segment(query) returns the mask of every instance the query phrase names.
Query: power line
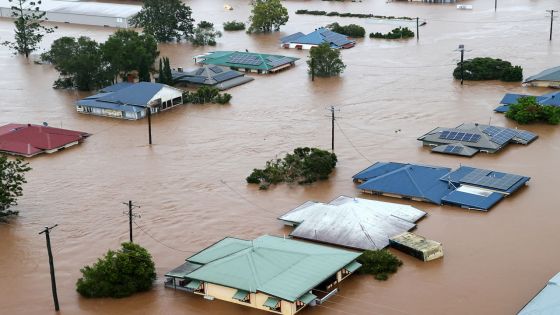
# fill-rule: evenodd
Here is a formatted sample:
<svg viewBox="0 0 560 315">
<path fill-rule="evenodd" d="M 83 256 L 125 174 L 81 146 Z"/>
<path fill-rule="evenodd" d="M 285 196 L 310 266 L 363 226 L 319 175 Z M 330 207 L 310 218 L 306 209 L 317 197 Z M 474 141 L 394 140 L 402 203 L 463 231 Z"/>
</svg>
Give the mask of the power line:
<svg viewBox="0 0 560 315">
<path fill-rule="evenodd" d="M 135 222 L 133 222 L 140 230 L 153 240 L 167 248 L 180 252 L 187 253 L 197 253 L 197 251 L 191 251 L 183 250 L 170 246 L 159 240 L 146 231 L 139 225 Z"/>
<path fill-rule="evenodd" d="M 276 213 L 272 212 L 265 208 L 255 203 L 248 199 L 244 196 L 235 190 L 228 184 L 224 180 L 220 180 L 220 182 L 224 185 L 230 190 L 238 196 L 244 200 L 248 203 L 254 206 L 259 209 L 264 211 L 275 215 L 276 217 Z"/>
<path fill-rule="evenodd" d="M 355 151 L 361 155 L 364 159 L 371 163 L 373 163 L 372 161 L 368 159 L 365 155 L 361 153 L 349 138 L 343 130 L 338 123 L 338 122 L 335 121 L 336 124 L 339 129 L 343 135 L 347 140 L 352 147 L 353 147 Z"/>
</svg>

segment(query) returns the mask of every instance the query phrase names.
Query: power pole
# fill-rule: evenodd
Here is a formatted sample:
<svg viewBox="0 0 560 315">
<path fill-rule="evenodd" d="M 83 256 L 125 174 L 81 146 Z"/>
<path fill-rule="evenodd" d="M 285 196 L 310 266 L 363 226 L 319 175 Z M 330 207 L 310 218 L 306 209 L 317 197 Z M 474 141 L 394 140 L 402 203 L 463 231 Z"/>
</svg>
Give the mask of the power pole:
<svg viewBox="0 0 560 315">
<path fill-rule="evenodd" d="M 545 11 L 550 13 L 551 20 L 550 21 L 550 30 L 549 41 L 553 40 L 552 39 L 553 23 L 554 13 L 559 11 L 556 10 L 547 10 Z"/>
<path fill-rule="evenodd" d="M 464 79 L 464 71 L 463 67 L 464 55 L 464 50 L 465 52 L 464 45 L 462 44 L 460 44 L 458 48 L 459 52 L 460 50 L 461 58 L 460 64 L 461 78 L 461 85 L 463 85 Z"/>
<path fill-rule="evenodd" d="M 419 40 L 419 17 L 417 17 L 416 20 L 416 36 L 418 42 Z"/>
<path fill-rule="evenodd" d="M 134 208 L 140 208 L 140 206 L 134 205 L 132 201 L 130 200 L 129 199 L 128 203 L 122 203 L 128 206 L 128 211 L 124 213 L 122 213 L 128 215 L 129 219 L 129 235 L 130 243 L 134 242 L 133 241 L 133 229 L 132 224 L 133 222 L 133 218 L 140 217 L 140 215 L 134 214 L 133 211 Z"/>
<path fill-rule="evenodd" d="M 497 0 L 495 0 L 495 11 L 497 11 Z"/>
<path fill-rule="evenodd" d="M 149 143 L 149 145 L 152 145 L 152 139 L 151 122 L 151 108 L 148 106 L 146 109 L 147 113 L 148 123 Z"/>
<path fill-rule="evenodd" d="M 50 238 L 50 230 L 54 229 L 57 225 L 56 223 L 54 226 L 50 227 L 45 227 L 44 230 L 39 233 L 39 235 L 45 233 L 48 254 L 50 269 L 51 282 L 53 299 L 56 312 L 57 311 L 59 311 L 59 305 L 57 293 L 55 274 L 53 258 L 51 247 Z"/>
<path fill-rule="evenodd" d="M 334 153 L 334 144 L 335 126 L 335 119 L 336 121 L 335 114 L 335 107 L 333 106 L 332 105 L 330 109 L 331 113 L 331 120 L 332 124 L 331 133 L 331 148 Z"/>
<path fill-rule="evenodd" d="M 311 58 L 311 71 L 312 81 L 314 81 L 315 73 L 315 62 L 314 58 Z"/>
</svg>

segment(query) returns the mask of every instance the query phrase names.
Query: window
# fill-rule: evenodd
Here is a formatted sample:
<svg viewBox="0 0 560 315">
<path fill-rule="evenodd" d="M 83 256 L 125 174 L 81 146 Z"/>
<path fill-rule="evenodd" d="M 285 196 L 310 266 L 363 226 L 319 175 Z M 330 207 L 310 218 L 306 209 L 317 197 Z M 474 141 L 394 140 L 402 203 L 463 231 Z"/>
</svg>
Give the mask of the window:
<svg viewBox="0 0 560 315">
<path fill-rule="evenodd" d="M 117 19 L 117 23 L 122 23 L 123 22 L 123 18 L 117 18 L 116 21 Z"/>
</svg>

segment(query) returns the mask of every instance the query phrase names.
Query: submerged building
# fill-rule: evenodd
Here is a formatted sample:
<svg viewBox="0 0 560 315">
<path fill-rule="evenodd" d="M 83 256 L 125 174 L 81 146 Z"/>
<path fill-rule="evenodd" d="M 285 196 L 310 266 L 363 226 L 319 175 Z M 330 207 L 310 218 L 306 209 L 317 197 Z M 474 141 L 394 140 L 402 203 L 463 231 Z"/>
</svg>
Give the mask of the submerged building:
<svg viewBox="0 0 560 315">
<path fill-rule="evenodd" d="M 441 243 L 431 240 L 429 240 L 419 235 L 414 234 L 409 232 L 405 232 L 398 235 L 391 237 L 389 241 L 391 246 L 412 256 L 424 261 L 430 261 L 439 258 L 443 257 L 443 248 Z"/>
<path fill-rule="evenodd" d="M 524 80 L 523 83 L 529 86 L 540 87 L 556 88 L 560 88 L 560 66 L 547 69 L 535 75 L 529 77 Z"/>
<path fill-rule="evenodd" d="M 46 12 L 44 19 L 53 22 L 112 27 L 119 28 L 127 28 L 132 27 L 130 19 L 142 10 L 142 5 L 122 4 L 96 2 L 74 1 L 42 0 L 39 6 L 39 12 Z M 8 0 L 0 0 L 0 17 L 12 18 L 12 7 L 15 3 Z"/>
<path fill-rule="evenodd" d="M 143 82 L 135 83 L 121 82 L 101 89 L 98 94 L 93 95 L 80 100 L 76 104 L 76 109 L 79 113 L 116 118 L 132 120 L 136 120 L 146 117 L 148 109 L 153 114 L 170 109 L 179 105 L 183 104 L 182 94 L 182 90 L 173 87 L 158 83 Z"/>
<path fill-rule="evenodd" d="M 216 51 L 194 57 L 196 63 L 208 65 L 214 65 L 228 67 L 233 70 L 265 74 L 268 73 L 272 73 L 292 67 L 299 58 L 278 55 L 274 55 L 259 53 L 232 51 Z"/>
<path fill-rule="evenodd" d="M 535 134 L 524 130 L 472 123 L 466 123 L 453 128 L 439 127 L 434 129 L 418 138 L 422 142 L 424 146 L 430 146 L 432 152 L 457 155 L 470 157 L 479 152 L 494 153 L 502 149 L 510 143 L 527 145 L 539 137 Z"/>
<path fill-rule="evenodd" d="M 238 71 L 232 70 L 226 67 L 207 65 L 205 65 L 199 68 L 185 71 L 181 68 L 172 71 L 173 83 L 181 85 L 194 85 L 199 86 L 203 85 L 215 87 L 222 91 L 254 80 L 254 78 L 245 75 L 245 74 Z"/>
<path fill-rule="evenodd" d="M 4 153 L 27 157 L 31 157 L 43 153 L 53 153 L 70 147 L 78 144 L 91 135 L 83 132 L 45 126 L 28 124 L 9 124 L 0 127 L 0 153 Z"/>
<path fill-rule="evenodd" d="M 499 106 L 494 110 L 499 113 L 506 113 L 509 109 L 510 105 L 517 104 L 519 98 L 524 97 L 535 97 L 538 104 L 543 105 L 560 106 L 560 91 L 558 92 L 553 92 L 538 96 L 522 94 L 509 93 L 505 94 L 501 101 Z"/>
<path fill-rule="evenodd" d="M 425 216 L 425 212 L 411 206 L 365 199 L 341 196 L 327 204 L 309 201 L 299 206 L 278 218 L 286 224 L 295 227 L 290 236 L 297 238 L 362 250 L 371 250 L 382 249 L 388 246 L 390 237 L 412 230 L 416 227 L 416 222 Z"/>
<path fill-rule="evenodd" d="M 361 253 L 279 237 L 265 235 L 253 240 L 245 240 L 229 237 L 218 242 L 186 259 L 185 263 L 166 274 L 165 287 L 172 288 L 202 296 L 210 300 L 217 299 L 278 314 L 293 315 L 309 305 L 320 303 L 336 293 L 338 284 L 349 276 L 361 266 L 356 260 Z"/>
<path fill-rule="evenodd" d="M 518 313 L 518 315 L 551 315 L 560 314 L 560 273 L 558 273 L 548 281 L 545 287 L 528 303 Z"/>
<path fill-rule="evenodd" d="M 280 39 L 282 48 L 291 48 L 307 50 L 325 43 L 329 44 L 332 49 L 345 49 L 354 47 L 356 42 L 348 38 L 348 36 L 334 32 L 327 28 L 321 27 L 306 35 L 300 32 L 284 37 Z"/>
<path fill-rule="evenodd" d="M 466 166 L 462 166 L 455 170 L 450 168 L 424 165 L 389 162 L 378 162 L 353 176 L 354 182 L 359 183 L 358 188 L 364 193 L 388 196 L 427 202 L 440 205 L 453 205 L 468 209 L 487 211 L 501 200 L 523 187 L 531 179 L 529 177 L 490 170 L 480 169 Z"/>
</svg>

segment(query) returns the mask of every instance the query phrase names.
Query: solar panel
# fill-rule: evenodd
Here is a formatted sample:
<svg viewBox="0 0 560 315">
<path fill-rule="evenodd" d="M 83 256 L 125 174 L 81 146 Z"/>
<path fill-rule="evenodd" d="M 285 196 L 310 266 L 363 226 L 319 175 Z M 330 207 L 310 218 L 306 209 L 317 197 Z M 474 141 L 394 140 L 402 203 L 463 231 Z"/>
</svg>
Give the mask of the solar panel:
<svg viewBox="0 0 560 315">
<path fill-rule="evenodd" d="M 204 72 L 204 68 L 202 68 L 198 69 L 195 73 L 195 75 L 199 76 Z"/>
<path fill-rule="evenodd" d="M 468 133 L 464 132 L 448 131 L 443 131 L 440 135 L 440 139 L 452 140 L 468 142 L 477 142 L 480 140 L 481 136 L 478 134 Z"/>
<path fill-rule="evenodd" d="M 491 137 L 501 132 L 504 128 L 494 127 L 496 126 L 490 126 L 483 130 L 483 132 Z"/>
<path fill-rule="evenodd" d="M 499 145 L 502 145 L 508 142 L 518 134 L 518 132 L 512 129 L 503 129 L 502 131 L 493 136 L 490 140 L 491 141 Z"/>
<path fill-rule="evenodd" d="M 223 71 L 224 70 L 220 67 L 218 66 L 214 66 L 209 68 L 211 69 L 211 70 L 216 73 L 222 73 Z"/>
<path fill-rule="evenodd" d="M 273 61 L 269 62 L 269 65 L 272 67 L 276 67 L 282 65 L 287 64 L 293 61 L 292 60 L 292 59 L 288 57 L 282 57 L 284 58 L 280 58 Z"/>
<path fill-rule="evenodd" d="M 236 77 L 243 76 L 243 75 L 244 74 L 233 71 L 228 71 L 230 72 L 225 72 L 217 75 L 212 78 L 218 82 L 222 82 Z"/>
<path fill-rule="evenodd" d="M 228 58 L 228 62 L 233 63 L 248 65 L 259 66 L 262 62 L 260 56 L 256 55 L 245 54 L 239 53 L 235 53 L 237 54 L 233 54 Z"/>
<path fill-rule="evenodd" d="M 453 154 L 458 154 L 462 152 L 463 148 L 464 147 L 452 145 L 450 145 L 446 147 L 443 152 Z"/>
<path fill-rule="evenodd" d="M 536 134 L 526 131 L 521 131 L 515 136 L 518 138 L 525 141 L 529 142 L 535 139 L 537 136 Z"/>
<path fill-rule="evenodd" d="M 519 175 L 500 173 L 494 172 L 487 170 L 475 169 L 470 173 L 463 177 L 460 182 L 474 185 L 499 190 L 506 191 L 522 179 L 523 177 Z"/>
</svg>

